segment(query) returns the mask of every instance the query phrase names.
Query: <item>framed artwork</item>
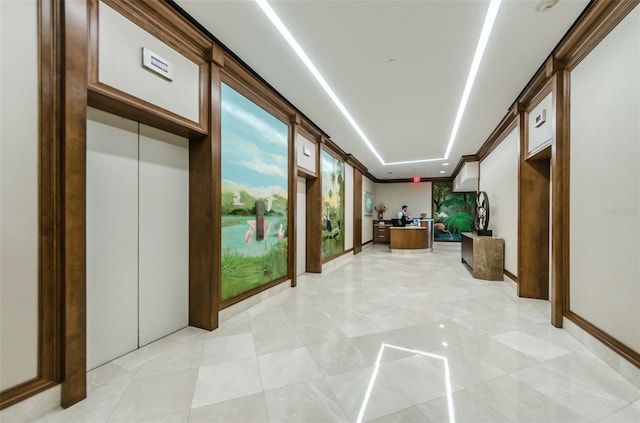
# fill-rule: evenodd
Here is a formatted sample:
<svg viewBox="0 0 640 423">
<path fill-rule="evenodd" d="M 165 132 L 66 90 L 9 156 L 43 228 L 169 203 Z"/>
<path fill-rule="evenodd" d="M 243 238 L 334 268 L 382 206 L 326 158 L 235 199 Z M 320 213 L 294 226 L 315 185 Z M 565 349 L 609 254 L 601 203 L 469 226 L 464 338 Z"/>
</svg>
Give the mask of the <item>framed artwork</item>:
<svg viewBox="0 0 640 423">
<path fill-rule="evenodd" d="M 364 216 L 372 216 L 373 208 L 373 194 L 368 192 L 365 192 L 364 201 Z"/>
<path fill-rule="evenodd" d="M 287 275 L 288 251 L 287 229 L 288 225 L 288 125 L 275 117 L 226 84 L 221 83 L 221 165 L 222 181 L 221 216 L 222 220 L 221 239 L 221 279 L 220 300 L 224 302 Z M 263 219 L 257 218 L 258 213 Z"/>
<path fill-rule="evenodd" d="M 475 192 L 470 192 L 456 193 L 452 192 L 452 186 L 451 182 L 434 182 L 432 185 L 433 213 L 434 221 L 434 241 L 460 241 L 462 232 L 471 232 L 473 227 L 475 208 Z"/>
<path fill-rule="evenodd" d="M 324 259 L 338 254 L 344 252 L 344 164 L 326 151 L 322 151 L 321 158 L 322 198 L 323 207 L 322 210 L 322 258 Z"/>
</svg>

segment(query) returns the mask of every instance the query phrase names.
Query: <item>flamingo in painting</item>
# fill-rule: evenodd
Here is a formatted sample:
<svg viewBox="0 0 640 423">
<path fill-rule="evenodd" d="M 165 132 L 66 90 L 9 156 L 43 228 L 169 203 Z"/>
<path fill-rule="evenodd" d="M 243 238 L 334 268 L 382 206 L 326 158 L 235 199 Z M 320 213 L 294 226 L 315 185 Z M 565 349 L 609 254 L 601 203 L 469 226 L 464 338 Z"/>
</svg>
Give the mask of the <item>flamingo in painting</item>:
<svg viewBox="0 0 640 423">
<path fill-rule="evenodd" d="M 281 222 L 279 228 L 277 232 L 277 237 L 279 241 L 283 240 L 284 236 L 284 231 L 282 223 Z"/>
<path fill-rule="evenodd" d="M 453 234 L 449 231 L 446 228 L 444 223 L 435 223 L 434 226 L 434 228 L 444 233 L 448 233 L 451 239 L 453 239 Z"/>
<path fill-rule="evenodd" d="M 253 230 L 254 229 L 250 228 L 246 231 L 245 236 L 245 243 L 249 248 L 253 238 Z"/>
<path fill-rule="evenodd" d="M 270 224 L 265 220 L 264 219 L 263 228 L 263 240 L 261 241 L 265 241 L 264 246 L 265 244 L 265 249 L 267 248 L 266 241 L 268 235 L 270 230 Z M 246 222 L 250 227 L 249 231 L 256 232 L 257 232 L 257 227 L 256 220 L 250 220 Z M 245 242 L 246 240 L 246 234 L 245 236 Z M 260 241 L 258 240 L 256 239 L 256 241 Z"/>
</svg>

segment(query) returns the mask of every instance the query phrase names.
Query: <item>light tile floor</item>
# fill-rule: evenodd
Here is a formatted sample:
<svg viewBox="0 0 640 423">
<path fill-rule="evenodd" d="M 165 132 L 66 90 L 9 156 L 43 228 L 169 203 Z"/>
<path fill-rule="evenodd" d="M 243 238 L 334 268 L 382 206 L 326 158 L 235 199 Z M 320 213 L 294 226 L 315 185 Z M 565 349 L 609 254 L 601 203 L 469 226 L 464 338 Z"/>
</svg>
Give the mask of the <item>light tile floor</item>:
<svg viewBox="0 0 640 423">
<path fill-rule="evenodd" d="M 359 420 L 375 422 L 640 422 L 640 392 L 566 332 L 550 326 L 547 302 L 517 298 L 508 282 L 488 282 L 473 279 L 460 262 L 459 245 L 438 243 L 431 254 L 391 255 L 384 246 L 373 246 L 351 259 L 328 265 L 322 275 L 309 274 L 299 278 L 297 288 L 289 289 L 222 323 L 214 333 L 189 327 L 88 373 L 89 398 L 66 410 L 56 410 L 35 421 L 42 422 L 240 422 L 355 422 Z M 375 366 L 383 343 L 391 345 L 383 350 L 379 365 Z"/>
</svg>

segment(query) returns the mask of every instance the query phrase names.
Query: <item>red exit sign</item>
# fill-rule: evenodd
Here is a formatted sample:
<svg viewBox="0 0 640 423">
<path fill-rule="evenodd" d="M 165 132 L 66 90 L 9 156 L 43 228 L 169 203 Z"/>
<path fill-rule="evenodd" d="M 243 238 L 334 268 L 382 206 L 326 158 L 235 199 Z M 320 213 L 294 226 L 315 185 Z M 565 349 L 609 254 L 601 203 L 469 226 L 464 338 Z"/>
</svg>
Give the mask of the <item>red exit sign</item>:
<svg viewBox="0 0 640 423">
<path fill-rule="evenodd" d="M 421 181 L 421 177 L 417 176 L 414 176 L 413 178 L 413 182 L 416 183 L 422 182 Z"/>
</svg>

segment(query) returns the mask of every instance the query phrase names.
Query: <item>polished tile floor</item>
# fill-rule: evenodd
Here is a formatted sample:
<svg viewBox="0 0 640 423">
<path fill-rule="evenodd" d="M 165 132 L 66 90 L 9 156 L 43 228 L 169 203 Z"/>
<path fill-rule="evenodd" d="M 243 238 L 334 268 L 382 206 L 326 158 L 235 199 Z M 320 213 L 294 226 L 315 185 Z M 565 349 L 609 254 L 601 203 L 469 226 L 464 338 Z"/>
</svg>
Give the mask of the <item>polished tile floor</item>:
<svg viewBox="0 0 640 423">
<path fill-rule="evenodd" d="M 393 255 L 383 246 L 374 246 L 351 258 L 344 257 L 327 265 L 323 274 L 300 276 L 297 289 L 289 289 L 226 321 L 213 333 L 189 327 L 88 373 L 89 398 L 73 407 L 48 413 L 37 422 L 301 422 L 621 422 L 640 422 L 640 392 L 564 331 L 549 326 L 548 301 L 518 299 L 510 282 L 488 282 L 473 279 L 460 262 L 459 244 L 437 243 L 432 254 Z"/>
</svg>

